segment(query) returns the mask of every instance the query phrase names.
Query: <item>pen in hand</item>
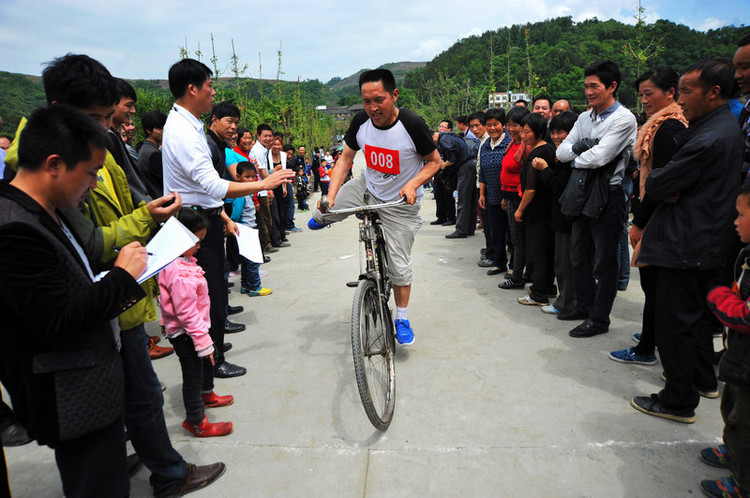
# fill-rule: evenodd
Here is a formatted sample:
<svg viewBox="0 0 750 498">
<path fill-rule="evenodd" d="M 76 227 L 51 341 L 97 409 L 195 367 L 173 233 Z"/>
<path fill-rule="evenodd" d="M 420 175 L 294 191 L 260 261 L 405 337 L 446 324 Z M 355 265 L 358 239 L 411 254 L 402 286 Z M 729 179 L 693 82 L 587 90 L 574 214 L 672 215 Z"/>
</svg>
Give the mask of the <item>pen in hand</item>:
<svg viewBox="0 0 750 498">
<path fill-rule="evenodd" d="M 118 253 L 121 251 L 122 247 L 120 246 L 113 246 L 113 251 L 117 253 Z M 149 252 L 147 252 L 147 255 L 151 256 L 155 255 L 153 253 Z"/>
</svg>

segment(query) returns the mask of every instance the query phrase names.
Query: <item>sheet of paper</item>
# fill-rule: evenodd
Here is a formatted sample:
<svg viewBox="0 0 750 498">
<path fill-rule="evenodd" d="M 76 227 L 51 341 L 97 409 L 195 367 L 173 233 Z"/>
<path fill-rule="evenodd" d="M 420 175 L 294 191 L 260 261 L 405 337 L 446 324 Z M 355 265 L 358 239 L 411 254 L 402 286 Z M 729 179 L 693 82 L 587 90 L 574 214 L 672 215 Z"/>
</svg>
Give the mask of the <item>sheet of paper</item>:
<svg viewBox="0 0 750 498">
<path fill-rule="evenodd" d="M 141 283 L 157 273 L 189 249 L 194 246 L 199 239 L 174 217 L 170 217 L 156 235 L 149 242 L 146 247 L 149 254 L 147 266 L 143 274 L 136 280 Z"/>
<path fill-rule="evenodd" d="M 259 238 L 259 231 L 241 224 L 237 224 L 240 233 L 237 239 L 240 254 L 246 258 L 252 261 L 260 264 L 264 263 L 264 260 Z"/>
</svg>

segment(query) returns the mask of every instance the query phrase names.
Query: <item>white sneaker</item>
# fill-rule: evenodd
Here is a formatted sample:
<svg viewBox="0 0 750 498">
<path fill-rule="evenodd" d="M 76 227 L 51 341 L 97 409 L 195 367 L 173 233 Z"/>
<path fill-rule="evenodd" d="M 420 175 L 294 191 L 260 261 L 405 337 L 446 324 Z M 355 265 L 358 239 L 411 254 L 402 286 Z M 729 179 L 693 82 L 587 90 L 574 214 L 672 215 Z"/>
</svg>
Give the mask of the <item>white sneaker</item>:
<svg viewBox="0 0 750 498">
<path fill-rule="evenodd" d="M 531 298 L 531 296 L 527 294 L 527 295 L 520 297 L 516 298 L 518 302 L 523 305 L 542 306 L 542 307 L 546 305 L 548 303 L 538 302 Z"/>
<path fill-rule="evenodd" d="M 543 306 L 541 309 L 542 312 L 548 314 L 557 314 L 559 311 L 551 304 L 550 304 Z"/>
</svg>

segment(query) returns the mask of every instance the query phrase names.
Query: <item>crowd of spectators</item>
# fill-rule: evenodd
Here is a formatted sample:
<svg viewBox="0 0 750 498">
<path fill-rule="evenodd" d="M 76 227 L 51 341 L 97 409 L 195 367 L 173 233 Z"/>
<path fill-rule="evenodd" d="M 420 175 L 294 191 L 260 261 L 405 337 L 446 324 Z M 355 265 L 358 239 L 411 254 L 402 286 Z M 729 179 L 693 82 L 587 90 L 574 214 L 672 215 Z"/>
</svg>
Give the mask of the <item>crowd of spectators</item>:
<svg viewBox="0 0 750 498">
<path fill-rule="evenodd" d="M 585 68 L 584 88 L 589 108 L 578 113 L 567 101 L 536 95 L 529 110 L 526 101 L 517 101 L 510 109 L 494 108 L 455 118 L 459 130 L 454 133 L 452 119 L 441 120 L 433 137 L 443 162 L 432 182 L 437 216 L 429 224 L 456 228 L 444 237 L 464 240 L 481 227 L 486 238 L 477 263 L 489 276 L 503 274 L 499 289 L 526 292 L 513 296 L 520 305 L 533 306 L 559 320 L 580 322 L 569 331 L 570 337 L 587 338 L 609 332 L 610 313 L 618 292 L 628 289 L 630 265 L 638 268 L 645 298 L 641 331 L 632 336 L 638 345 L 609 353 L 612 360 L 627 364 L 655 365 L 660 362 L 665 386 L 660 392 L 631 398 L 632 407 L 645 414 L 683 423 L 693 423 L 700 398 L 719 398 L 719 380 L 726 382 L 721 409 L 725 423 L 724 444 L 701 451 L 699 458 L 710 465 L 729 468 L 733 476 L 700 484 L 708 496 L 747 496 L 750 489 L 750 417 L 745 407 L 750 399 L 750 358 L 746 327 L 750 320 L 748 283 L 743 284 L 747 253 L 737 254 L 749 240 L 744 216 L 749 206 L 750 103 L 734 105 L 739 95 L 750 95 L 750 36 L 739 41 L 735 57 L 700 60 L 679 74 L 673 67 L 655 66 L 639 76 L 634 84 L 644 111 L 638 116 L 617 101 L 622 76 L 616 63 L 604 60 Z M 714 351 L 713 338 L 723 336 L 725 349 Z"/>
<path fill-rule="evenodd" d="M 131 143 L 137 95 L 133 88 L 88 56 L 70 54 L 51 61 L 42 74 L 49 106 L 22 121 L 16 137 L 0 137 L 5 181 L 0 186 L 0 286 L 4 295 L 0 308 L 8 323 L 3 332 L 2 380 L 12 397 L 13 410 L 0 403 L 0 440 L 7 446 L 37 441 L 55 450 L 65 495 L 128 495 L 128 478 L 142 463 L 150 470 L 155 496 L 179 495 L 213 482 L 225 471 L 225 464 L 191 465 L 172 447 L 163 416 L 163 388 L 150 362 L 175 352 L 146 333 L 145 323 L 156 321 L 158 302 L 165 334 L 178 353 L 183 373 L 184 429 L 199 438 L 230 434 L 233 423 L 209 423 L 203 409 L 231 404 L 233 397 L 215 395 L 213 379 L 243 376 L 247 369 L 225 359 L 232 346 L 224 337 L 246 327 L 227 318 L 245 309 L 229 303 L 231 272 L 240 274 L 240 296 L 259 297 L 273 293 L 260 283 L 272 254 L 292 245 L 288 235 L 298 232 L 294 213 L 308 211 L 307 197 L 313 192 L 326 193 L 331 168 L 340 166 L 328 150 L 293 145 L 267 124 L 238 129 L 242 111 L 231 102 L 214 103 L 211 70 L 199 61 L 184 59 L 169 68 L 169 85 L 176 102 L 168 115 L 152 110 L 140 119 L 146 139 L 136 147 Z M 481 229 L 485 240 L 477 263 L 488 276 L 502 275 L 498 287 L 521 305 L 536 306 L 553 319 L 578 322 L 568 334 L 584 339 L 608 332 L 613 301 L 628 285 L 629 266 L 637 266 L 645 299 L 641 332 L 633 336 L 638 345 L 611 352 L 610 359 L 627 364 L 662 365 L 665 388 L 658 393 L 632 397 L 631 406 L 642 413 L 682 423 L 693 423 L 700 398 L 717 398 L 724 380 L 721 413 L 725 420 L 724 444 L 701 451 L 700 458 L 710 465 L 728 467 L 732 476 L 700 484 L 709 496 L 747 496 L 750 486 L 750 340 L 748 336 L 750 283 L 744 282 L 750 219 L 750 102 L 733 115 L 729 102 L 739 93 L 750 95 L 750 37 L 741 39 L 734 59 L 713 58 L 697 62 L 680 73 L 666 65 L 648 69 L 634 83 L 645 113 L 637 116 L 619 103 L 621 71 L 613 61 L 600 61 L 584 69 L 587 110 L 575 111 L 567 101 L 540 94 L 507 110 L 495 108 L 461 117 L 440 121 L 433 138 L 443 162 L 432 181 L 436 207 L 435 225 L 449 227 L 445 237 L 459 243 Z M 142 245 L 172 216 L 178 216 L 201 241 L 157 277 L 135 282 L 146 256 Z M 258 230 L 263 264 L 240 256 L 237 247 L 238 224 Z M 76 382 L 101 398 L 101 403 L 81 403 L 72 381 L 64 393 L 53 394 L 54 378 L 73 370 Z M 32 312 L 42 297 L 53 303 L 47 315 Z M 41 148 L 39 136 L 65 136 L 76 148 L 54 139 Z M 725 350 L 714 352 L 713 337 L 723 332 Z M 96 304 L 85 313 L 79 305 L 96 293 Z M 137 454 L 125 455 L 125 430 Z M 50 281 L 41 295 L 29 282 Z M 101 281 L 93 277 L 103 269 L 111 271 Z"/>
</svg>

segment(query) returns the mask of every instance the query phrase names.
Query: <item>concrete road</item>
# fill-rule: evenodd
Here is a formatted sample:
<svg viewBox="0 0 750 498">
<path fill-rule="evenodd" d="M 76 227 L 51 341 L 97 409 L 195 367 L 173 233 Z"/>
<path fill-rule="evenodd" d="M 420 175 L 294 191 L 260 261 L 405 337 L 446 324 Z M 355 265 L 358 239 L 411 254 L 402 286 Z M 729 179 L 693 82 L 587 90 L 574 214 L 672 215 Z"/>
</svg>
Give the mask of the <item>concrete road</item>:
<svg viewBox="0 0 750 498">
<path fill-rule="evenodd" d="M 416 344 L 397 353 L 397 402 L 394 419 L 387 433 L 378 432 L 369 424 L 359 400 L 352 368 L 349 321 L 353 291 L 344 284 L 358 275 L 357 220 L 350 219 L 318 233 L 306 229 L 307 216 L 297 212 L 297 224 L 304 232 L 289 235 L 292 246 L 272 255 L 263 284 L 274 289 L 271 296 L 250 298 L 239 294 L 238 277 L 229 302 L 245 306 L 245 312 L 232 318 L 247 325 L 247 331 L 226 336 L 235 345 L 227 359 L 249 369 L 244 377 L 216 381 L 218 394 L 234 394 L 234 405 L 207 411 L 211 420 L 233 420 L 235 432 L 223 438 L 197 439 L 182 430 L 181 378 L 175 355 L 154 362 L 159 377 L 168 385 L 164 408 L 173 443 L 188 461 L 200 464 L 221 460 L 229 467 L 220 481 L 193 496 L 349 496 L 490 496 L 631 497 L 700 495 L 699 480 L 727 474 L 699 463 L 697 451 L 720 441 L 722 429 L 718 400 L 701 400 L 695 424 L 685 425 L 643 415 L 629 406 L 631 397 L 661 390 L 660 367 L 629 366 L 611 361 L 606 353 L 632 345 L 631 334 L 640 331 L 642 296 L 636 272 L 627 291 L 618 293 L 609 334 L 577 340 L 566 333 L 577 323 L 562 322 L 515 301 L 522 292 L 497 289 L 502 275 L 491 277 L 476 265 L 483 240 L 482 234 L 458 241 L 443 238 L 452 228 L 429 226 L 435 212 L 431 193 L 423 201 L 424 224 L 414 247 L 415 281 L 409 313 L 416 335 Z M 48 497 L 62 494 L 51 450 L 33 444 L 6 450 L 14 497 Z M 142 468 L 132 480 L 132 497 L 150 496 L 148 471 Z"/>
</svg>

